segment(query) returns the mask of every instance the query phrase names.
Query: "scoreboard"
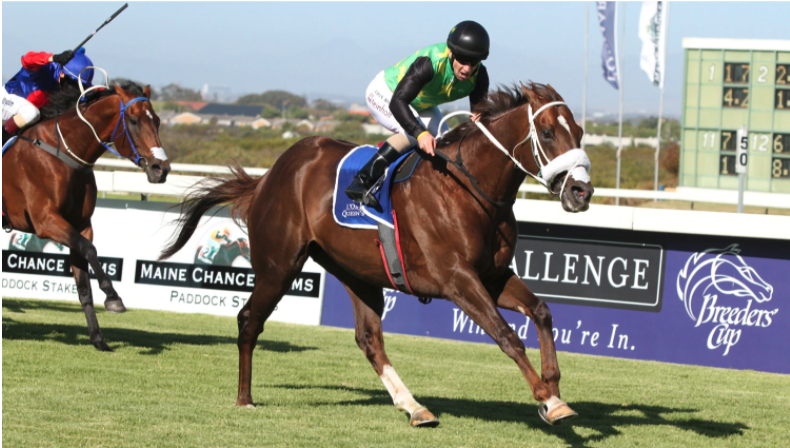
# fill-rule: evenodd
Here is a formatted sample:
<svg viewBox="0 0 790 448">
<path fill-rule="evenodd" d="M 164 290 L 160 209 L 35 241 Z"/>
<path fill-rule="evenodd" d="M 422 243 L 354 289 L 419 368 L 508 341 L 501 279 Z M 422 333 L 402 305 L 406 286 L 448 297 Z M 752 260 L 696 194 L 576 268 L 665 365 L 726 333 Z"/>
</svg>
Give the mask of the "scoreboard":
<svg viewBox="0 0 790 448">
<path fill-rule="evenodd" d="M 737 130 L 745 125 L 748 131 L 748 169 L 746 175 L 746 189 L 750 191 L 790 193 L 790 40 L 713 39 L 703 38 L 683 38 L 685 58 L 679 185 L 685 187 L 738 189 L 738 179 L 735 169 Z"/>
</svg>

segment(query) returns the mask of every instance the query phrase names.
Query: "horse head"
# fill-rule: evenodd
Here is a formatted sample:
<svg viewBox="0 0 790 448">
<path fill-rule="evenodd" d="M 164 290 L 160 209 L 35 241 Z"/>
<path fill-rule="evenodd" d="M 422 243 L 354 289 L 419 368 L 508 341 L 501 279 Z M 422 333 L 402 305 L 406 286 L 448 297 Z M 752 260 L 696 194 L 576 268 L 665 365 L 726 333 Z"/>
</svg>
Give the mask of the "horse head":
<svg viewBox="0 0 790 448">
<path fill-rule="evenodd" d="M 144 169 L 150 183 L 164 183 L 170 170 L 170 165 L 159 138 L 159 132 L 160 120 L 149 101 L 151 90 L 149 85 L 142 89 L 142 97 L 116 84 L 114 88 L 120 99 L 120 106 L 121 114 L 112 139 L 120 155 L 132 159 L 139 167 Z M 122 128 L 126 132 L 119 132 Z"/>
<path fill-rule="evenodd" d="M 701 296 L 714 293 L 728 296 L 747 297 L 759 303 L 771 301 L 773 292 L 773 287 L 762 279 L 754 269 L 739 255 L 740 251 L 736 243 L 723 249 L 710 249 L 693 254 L 679 274 L 677 280 L 677 291 L 679 298 L 684 302 L 688 315 L 695 319 L 692 304 L 692 300 L 699 289 Z"/>
<path fill-rule="evenodd" d="M 564 209 L 569 212 L 587 211 L 594 190 L 589 177 L 590 162 L 585 153 L 580 149 L 583 132 L 582 128 L 576 124 L 572 112 L 564 103 L 564 99 L 549 85 L 530 83 L 530 87 L 521 83 L 521 91 L 529 102 L 521 107 L 527 108 L 529 130 L 526 138 L 514 149 L 514 157 L 536 176 L 543 179 L 551 192 L 559 196 Z M 526 144 L 529 139 L 531 144 Z"/>
</svg>

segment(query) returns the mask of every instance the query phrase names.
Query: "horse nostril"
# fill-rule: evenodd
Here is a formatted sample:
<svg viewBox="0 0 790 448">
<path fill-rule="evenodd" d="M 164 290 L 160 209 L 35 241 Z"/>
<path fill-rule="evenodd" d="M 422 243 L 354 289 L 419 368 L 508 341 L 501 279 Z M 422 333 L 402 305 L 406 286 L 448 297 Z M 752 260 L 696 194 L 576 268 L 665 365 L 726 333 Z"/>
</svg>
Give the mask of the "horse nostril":
<svg viewBox="0 0 790 448">
<path fill-rule="evenodd" d="M 151 166 L 151 170 L 156 174 L 159 175 L 162 173 L 162 169 L 159 164 L 154 164 Z"/>
</svg>

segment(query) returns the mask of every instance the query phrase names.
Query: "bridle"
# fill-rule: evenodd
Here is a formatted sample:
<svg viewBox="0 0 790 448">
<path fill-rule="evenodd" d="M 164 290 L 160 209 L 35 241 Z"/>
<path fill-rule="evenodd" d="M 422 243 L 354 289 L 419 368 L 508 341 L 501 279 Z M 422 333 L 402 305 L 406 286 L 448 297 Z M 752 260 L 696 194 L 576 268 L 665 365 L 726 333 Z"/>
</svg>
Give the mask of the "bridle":
<svg viewBox="0 0 790 448">
<path fill-rule="evenodd" d="M 75 108 L 78 116 L 91 130 L 97 140 L 103 147 L 119 157 L 129 159 L 138 167 L 140 160 L 144 160 L 137 150 L 127 128 L 126 121 L 125 112 L 132 104 L 142 101 L 150 101 L 145 97 L 137 97 L 126 103 L 119 96 L 120 106 L 120 115 L 109 142 L 105 143 L 98 135 L 95 129 L 87 119 L 83 115 L 80 109 L 80 103 L 90 91 L 102 89 L 109 89 L 108 76 L 106 71 L 97 67 L 90 66 L 82 69 L 78 75 L 78 82 L 81 94 L 76 103 Z M 102 72 L 105 77 L 105 84 L 97 85 L 84 89 L 81 79 L 81 74 L 85 71 L 90 69 L 96 69 Z M 119 136 L 118 131 L 122 123 L 123 129 L 122 134 L 126 135 L 127 139 L 131 146 L 133 154 L 129 156 L 125 156 L 119 153 L 115 148 L 114 140 Z M 78 161 L 87 166 L 93 166 L 93 164 L 85 161 L 80 158 L 70 150 L 66 142 L 59 125 L 56 120 L 56 129 L 68 153 Z"/>
<path fill-rule="evenodd" d="M 515 145 L 512 151 L 508 151 L 479 120 L 474 122 L 481 132 L 521 170 L 547 188 L 549 193 L 561 196 L 565 188 L 568 179 L 572 174 L 575 179 L 585 182 L 590 182 L 589 171 L 591 164 L 584 150 L 575 148 L 550 161 L 538 138 L 535 120 L 539 114 L 548 108 L 554 106 L 567 105 L 562 101 L 554 101 L 541 106 L 533 115 L 531 103 L 528 107 L 529 130 L 526 136 L 522 141 Z M 533 157 L 539 170 L 536 176 L 531 173 L 514 157 L 516 149 L 528 140 L 531 140 L 532 152 Z M 567 173 L 563 181 L 562 187 L 556 193 L 552 190 L 551 186 L 556 175 L 563 172 Z M 437 129 L 441 129 L 444 122 L 452 116 L 461 115 L 473 116 L 473 112 L 465 111 L 457 111 L 443 117 Z M 543 164 L 541 156 L 548 162 Z"/>
</svg>

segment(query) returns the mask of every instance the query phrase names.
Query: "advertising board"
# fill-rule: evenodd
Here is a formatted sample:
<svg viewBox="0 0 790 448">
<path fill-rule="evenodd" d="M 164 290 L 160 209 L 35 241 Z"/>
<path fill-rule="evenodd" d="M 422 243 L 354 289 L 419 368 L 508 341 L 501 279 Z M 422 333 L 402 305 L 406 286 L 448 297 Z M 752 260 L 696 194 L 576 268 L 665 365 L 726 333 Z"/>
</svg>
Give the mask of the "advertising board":
<svg viewBox="0 0 790 448">
<path fill-rule="evenodd" d="M 197 231 L 180 252 L 164 262 L 155 261 L 175 228 L 171 223 L 178 215 L 174 212 L 165 212 L 167 204 L 101 200 L 92 220 L 95 236 L 94 240 L 103 268 L 113 281 L 114 286 L 130 310 L 136 308 L 235 316 L 248 299 L 256 280 L 249 261 L 249 236 L 222 211 L 209 218 L 204 217 Z M 48 240 L 42 240 L 33 235 L 16 231 L 1 236 L 3 272 L 2 283 L 3 297 L 71 300 L 78 301 L 76 286 L 71 273 L 68 248 Z M 294 281 L 289 292 L 278 305 L 270 319 L 277 321 L 313 325 L 319 325 L 324 274 L 323 268 L 309 260 L 303 271 Z M 92 283 L 94 301 L 102 303 L 105 297 L 94 279 Z"/>
<path fill-rule="evenodd" d="M 790 289 L 790 242 L 737 237 L 713 237 L 539 224 L 518 223 L 520 236 L 512 268 L 531 290 L 548 302 L 553 318 L 555 343 L 558 350 L 596 355 L 783 373 L 790 373 L 790 305 L 786 304 Z M 492 339 L 452 302 L 436 299 L 425 306 L 414 297 L 385 289 L 383 331 L 469 341 L 493 343 Z M 337 279 L 328 275 L 321 324 L 353 328 L 353 313 L 347 293 Z M 523 314 L 501 310 L 505 319 L 529 348 L 539 348 L 535 327 Z"/>
</svg>

